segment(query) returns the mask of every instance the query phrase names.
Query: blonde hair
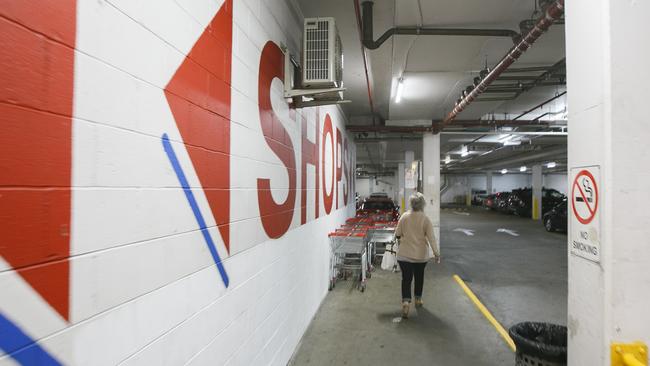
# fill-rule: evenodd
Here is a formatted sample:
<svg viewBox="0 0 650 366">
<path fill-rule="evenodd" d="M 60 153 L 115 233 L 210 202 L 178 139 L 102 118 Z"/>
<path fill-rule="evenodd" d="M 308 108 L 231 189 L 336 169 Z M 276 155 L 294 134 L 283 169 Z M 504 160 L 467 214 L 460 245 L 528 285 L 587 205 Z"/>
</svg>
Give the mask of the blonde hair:
<svg viewBox="0 0 650 366">
<path fill-rule="evenodd" d="M 413 211 L 421 211 L 425 208 L 426 202 L 425 198 L 423 194 L 419 192 L 416 192 L 410 196 L 409 200 L 412 212 Z"/>
</svg>

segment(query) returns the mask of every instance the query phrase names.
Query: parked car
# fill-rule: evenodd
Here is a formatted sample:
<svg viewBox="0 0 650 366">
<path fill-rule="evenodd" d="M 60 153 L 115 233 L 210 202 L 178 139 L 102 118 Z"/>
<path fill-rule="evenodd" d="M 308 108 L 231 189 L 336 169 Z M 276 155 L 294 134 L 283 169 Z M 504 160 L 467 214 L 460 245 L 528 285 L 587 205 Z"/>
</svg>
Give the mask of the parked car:
<svg viewBox="0 0 650 366">
<path fill-rule="evenodd" d="M 543 215 L 543 223 L 546 230 L 550 232 L 555 231 L 567 231 L 567 220 L 568 210 L 567 199 L 565 199 Z"/>
<path fill-rule="evenodd" d="M 495 195 L 496 199 L 495 200 L 496 207 L 496 210 L 503 213 L 509 213 L 508 206 L 508 198 L 510 197 L 511 193 L 512 192 L 500 192 Z"/>
<path fill-rule="evenodd" d="M 545 189 L 544 187 L 542 197 L 542 215 L 552 210 L 556 206 L 566 200 L 566 196 L 558 191 L 554 189 Z"/>
<path fill-rule="evenodd" d="M 491 195 L 487 195 L 485 199 L 483 201 L 483 207 L 487 208 L 485 209 L 496 210 L 496 195 L 494 194 L 489 194 Z"/>
<path fill-rule="evenodd" d="M 483 205 L 483 202 L 487 196 L 487 191 L 483 190 L 472 190 L 472 199 L 471 203 L 475 206 L 479 206 Z"/>
<path fill-rule="evenodd" d="M 532 189 L 528 188 L 524 188 L 520 189 L 516 189 L 512 191 L 508 198 L 506 211 L 509 213 L 524 217 L 530 217 L 532 212 Z"/>
<path fill-rule="evenodd" d="M 532 217 L 532 188 L 523 188 L 519 189 L 513 190 L 509 198 L 508 209 L 513 214 L 525 217 Z M 549 211 L 558 204 L 562 202 L 566 198 L 563 194 L 556 190 L 543 188 L 542 191 L 542 215 Z"/>
<path fill-rule="evenodd" d="M 364 216 L 370 214 L 381 214 L 385 215 L 387 220 L 397 220 L 399 217 L 399 213 L 398 206 L 395 205 L 392 199 L 391 199 L 386 196 L 371 196 L 362 201 L 360 208 L 357 211 L 357 216 Z"/>
</svg>

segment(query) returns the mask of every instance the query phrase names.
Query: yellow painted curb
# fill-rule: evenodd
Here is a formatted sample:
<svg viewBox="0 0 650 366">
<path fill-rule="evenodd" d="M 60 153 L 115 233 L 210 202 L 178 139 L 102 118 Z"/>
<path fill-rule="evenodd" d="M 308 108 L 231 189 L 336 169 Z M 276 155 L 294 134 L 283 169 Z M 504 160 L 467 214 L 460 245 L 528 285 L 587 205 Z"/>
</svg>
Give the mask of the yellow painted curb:
<svg viewBox="0 0 650 366">
<path fill-rule="evenodd" d="M 511 338 L 508 333 L 498 321 L 494 317 L 490 312 L 480 301 L 472 291 L 458 275 L 454 275 L 453 278 L 458 283 L 465 293 L 485 317 L 494 327 L 514 353 L 516 351 L 516 347 L 513 340 Z"/>
</svg>

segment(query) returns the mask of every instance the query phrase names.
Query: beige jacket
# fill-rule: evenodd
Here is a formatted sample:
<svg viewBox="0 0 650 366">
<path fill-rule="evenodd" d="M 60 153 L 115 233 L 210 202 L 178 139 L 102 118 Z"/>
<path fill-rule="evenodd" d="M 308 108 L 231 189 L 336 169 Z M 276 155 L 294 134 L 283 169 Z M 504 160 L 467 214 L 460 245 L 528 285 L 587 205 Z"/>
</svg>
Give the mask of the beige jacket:
<svg viewBox="0 0 650 366">
<path fill-rule="evenodd" d="M 438 244 L 434 236 L 433 225 L 430 219 L 422 211 L 406 211 L 400 218 L 396 228 L 395 235 L 400 238 L 399 246 L 397 255 L 403 257 L 415 260 L 426 260 L 430 258 L 427 246 L 430 246 L 436 256 L 440 255 Z"/>
</svg>

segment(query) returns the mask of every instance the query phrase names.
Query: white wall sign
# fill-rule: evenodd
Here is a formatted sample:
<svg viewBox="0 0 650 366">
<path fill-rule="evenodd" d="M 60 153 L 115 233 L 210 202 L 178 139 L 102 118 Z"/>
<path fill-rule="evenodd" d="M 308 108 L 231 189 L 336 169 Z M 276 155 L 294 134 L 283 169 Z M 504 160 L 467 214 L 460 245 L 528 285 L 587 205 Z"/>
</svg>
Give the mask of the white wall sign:
<svg viewBox="0 0 650 366">
<path fill-rule="evenodd" d="M 596 262 L 600 262 L 600 219 L 599 208 L 600 194 L 599 190 L 600 182 L 600 166 L 589 166 L 587 167 L 577 167 L 571 169 L 571 185 L 569 195 L 570 220 L 569 233 L 570 233 L 569 242 L 571 253 L 589 260 Z"/>
<path fill-rule="evenodd" d="M 406 168 L 405 171 L 405 188 L 408 189 L 416 189 L 417 187 L 417 182 L 416 184 L 417 178 L 417 174 L 415 169 L 410 168 Z"/>
</svg>

